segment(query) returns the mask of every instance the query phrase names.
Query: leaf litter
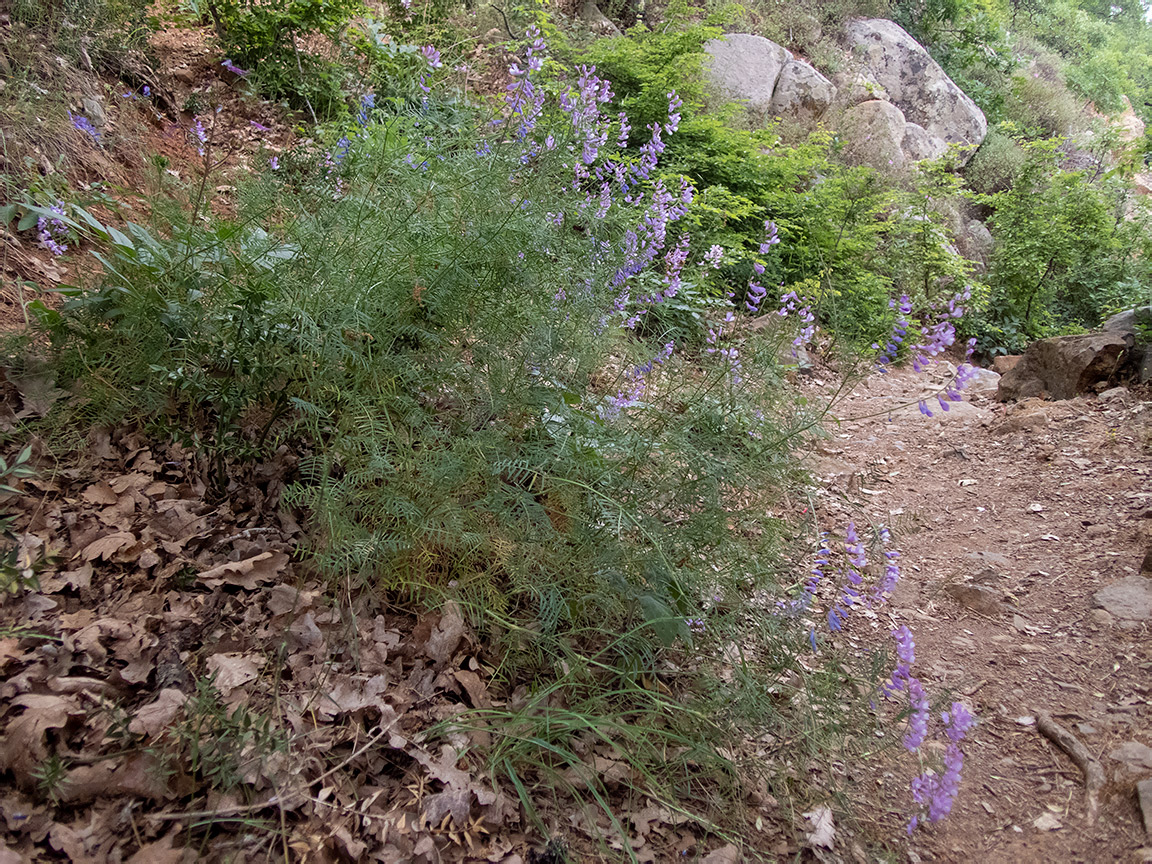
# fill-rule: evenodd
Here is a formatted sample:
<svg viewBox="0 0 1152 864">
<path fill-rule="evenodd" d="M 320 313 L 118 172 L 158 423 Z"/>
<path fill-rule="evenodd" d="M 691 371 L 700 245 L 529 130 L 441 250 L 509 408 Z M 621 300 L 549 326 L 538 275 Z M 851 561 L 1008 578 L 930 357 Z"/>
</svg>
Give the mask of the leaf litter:
<svg viewBox="0 0 1152 864">
<path fill-rule="evenodd" d="M 246 860 L 287 854 L 302 861 L 455 861 L 524 862 L 545 839 L 526 821 L 516 792 L 489 775 L 472 750 L 491 739 L 484 727 L 430 739 L 428 730 L 467 711 L 508 704 L 494 693 L 482 647 L 456 602 L 423 617 L 389 608 L 381 598 L 363 598 L 352 608 L 336 608 L 318 577 L 292 558 L 301 529 L 273 509 L 294 465 L 284 453 L 244 477 L 245 486 L 223 502 L 208 501 L 207 463 L 178 444 L 155 445 L 131 430 L 95 431 L 87 464 L 57 468 L 54 484 L 28 485 L 16 504 L 15 526 L 34 578 L 29 592 L 0 598 L 0 771 L 11 781 L 0 795 L 0 832 L 7 851 L 26 859 L 58 854 L 77 862 L 190 860 Z M 653 801 L 628 805 L 637 778 L 619 754 L 591 752 L 564 770 L 574 788 L 599 787 L 618 801 L 637 861 L 656 861 L 704 851 L 711 845 L 689 818 Z M 604 812 L 563 813 L 555 801 L 538 805 L 567 836 L 593 850 L 620 845 Z M 705 861 L 738 860 L 735 846 L 721 844 Z"/>
</svg>

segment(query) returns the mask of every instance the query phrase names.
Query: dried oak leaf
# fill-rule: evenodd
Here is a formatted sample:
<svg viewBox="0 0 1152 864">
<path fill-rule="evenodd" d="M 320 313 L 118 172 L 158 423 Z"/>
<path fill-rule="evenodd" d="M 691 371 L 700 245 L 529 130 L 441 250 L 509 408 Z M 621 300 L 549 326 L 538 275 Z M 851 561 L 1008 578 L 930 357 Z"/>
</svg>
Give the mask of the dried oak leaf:
<svg viewBox="0 0 1152 864">
<path fill-rule="evenodd" d="M 209 657 L 206 662 L 207 669 L 215 674 L 215 685 L 223 697 L 229 696 L 233 690 L 257 678 L 259 674 L 259 670 L 266 662 L 264 658 L 254 654 L 244 655 L 236 653 L 219 653 Z"/>
<path fill-rule="evenodd" d="M 387 688 L 388 678 L 386 674 L 379 674 L 368 678 L 345 675 L 336 675 L 332 687 L 320 697 L 315 707 L 319 713 L 328 717 L 353 713 L 371 707 L 382 713 L 389 707 L 383 700 L 383 694 Z"/>
<path fill-rule="evenodd" d="M 0 743 L 0 769 L 10 770 L 19 780 L 32 781 L 32 772 L 49 756 L 44 738 L 48 730 L 65 728 L 71 717 L 85 714 L 71 697 L 30 693 L 18 696 L 12 700 L 12 704 L 24 707 L 24 712 L 10 722 Z"/>
<path fill-rule="evenodd" d="M 123 531 L 110 534 L 92 541 L 79 553 L 86 561 L 101 560 L 126 562 L 133 560 L 139 556 L 141 549 L 136 537 L 130 532 Z"/>
<path fill-rule="evenodd" d="M 279 576 L 289 559 L 287 553 L 267 551 L 238 562 L 229 562 L 210 569 L 200 574 L 199 579 L 208 585 L 214 587 L 224 584 L 239 586 L 247 590 L 257 590 L 259 582 L 271 581 Z"/>
<path fill-rule="evenodd" d="M 129 724 L 129 731 L 135 734 L 142 734 L 154 738 L 166 729 L 172 722 L 188 698 L 184 693 L 174 688 L 167 688 L 160 691 L 155 701 L 138 709 L 135 716 Z"/>
<path fill-rule="evenodd" d="M 442 610 L 440 620 L 429 637 L 423 649 L 425 654 L 438 665 L 443 665 L 449 661 L 465 636 L 467 628 L 458 604 L 454 601 L 448 601 Z"/>
<path fill-rule="evenodd" d="M 124 864 L 179 864 L 184 860 L 185 847 L 184 843 L 176 841 L 177 830 L 156 841 L 142 845 Z"/>
<path fill-rule="evenodd" d="M 161 763 L 155 757 L 145 753 L 139 753 L 122 760 L 118 759 L 107 760 L 75 768 L 67 774 L 58 791 L 59 799 L 64 803 L 75 805 L 90 802 L 101 797 L 109 798 L 126 796 L 159 801 L 170 796 Z"/>
<path fill-rule="evenodd" d="M 827 806 L 819 806 L 803 814 L 812 824 L 813 830 L 807 834 L 807 840 L 811 845 L 829 849 L 833 848 L 835 837 L 835 831 L 832 811 Z"/>
<path fill-rule="evenodd" d="M 68 588 L 75 590 L 86 590 L 90 588 L 93 571 L 91 561 L 85 561 L 77 569 L 56 574 L 40 576 L 40 590 L 47 594 L 57 593 Z"/>
</svg>

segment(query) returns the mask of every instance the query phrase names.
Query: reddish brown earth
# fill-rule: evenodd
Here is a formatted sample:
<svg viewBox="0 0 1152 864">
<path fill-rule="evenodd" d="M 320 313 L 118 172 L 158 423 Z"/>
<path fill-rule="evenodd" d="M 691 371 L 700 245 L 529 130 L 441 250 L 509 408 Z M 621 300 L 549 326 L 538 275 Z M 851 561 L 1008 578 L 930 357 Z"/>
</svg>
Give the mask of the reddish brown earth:
<svg viewBox="0 0 1152 864">
<path fill-rule="evenodd" d="M 1066 401 L 998 405 L 985 393 L 927 419 L 914 407 L 888 411 L 927 392 L 927 377 L 902 371 L 869 378 L 840 407 L 841 415 L 865 419 L 842 422 L 822 448 L 814 471 L 823 482 L 824 518 L 833 523 L 866 514 L 877 523 L 893 524 L 902 553 L 903 577 L 889 607 L 881 613 L 873 634 L 907 624 L 916 635 L 917 673 L 932 697 L 947 692 L 979 713 L 980 723 L 965 744 L 964 783 L 951 818 L 915 833 L 908 845 L 911 860 L 1024 862 L 1152 860 L 1152 840 L 1146 834 L 1135 792 L 1135 781 L 1152 775 L 1152 764 L 1128 765 L 1110 756 L 1130 741 L 1152 746 L 1152 649 L 1146 612 L 1142 621 L 1108 614 L 1094 601 L 1095 592 L 1127 578 L 1152 587 L 1152 573 L 1138 574 L 1152 538 L 1152 405 L 1150 390 L 1125 391 L 1105 403 L 1090 395 Z M 1094 825 L 1086 817 L 1084 776 L 1068 756 L 1036 731 L 1036 712 L 1047 711 L 1101 762 L 1108 781 Z M 862 815 L 881 801 L 887 814 L 874 827 L 892 839 L 911 801 L 906 785 L 887 774 L 866 780 L 855 794 Z M 860 643 L 876 642 L 865 631 Z"/>
</svg>

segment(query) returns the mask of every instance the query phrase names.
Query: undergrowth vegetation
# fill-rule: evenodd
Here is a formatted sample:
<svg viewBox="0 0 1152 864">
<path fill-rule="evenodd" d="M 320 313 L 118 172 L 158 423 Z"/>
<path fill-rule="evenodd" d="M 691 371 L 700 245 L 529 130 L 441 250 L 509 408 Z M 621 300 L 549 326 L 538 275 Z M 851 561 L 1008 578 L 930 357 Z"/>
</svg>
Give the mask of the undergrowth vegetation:
<svg viewBox="0 0 1152 864">
<path fill-rule="evenodd" d="M 795 455 L 818 437 L 833 405 L 805 398 L 788 381 L 819 352 L 850 383 L 854 366 L 910 361 L 918 371 L 950 352 L 959 368 L 936 396 L 941 411 L 960 396 L 973 352 L 1017 351 L 1036 337 L 1091 326 L 1150 289 L 1149 213 L 1125 184 L 1139 157 L 1108 168 L 1104 137 L 1094 160 L 1078 164 L 1060 138 L 1072 121 L 1066 103 L 1032 98 L 1051 82 L 1021 71 L 996 4 L 930 4 L 894 9 L 1001 122 L 962 173 L 953 153 L 901 177 L 844 163 L 842 139 L 822 128 L 801 137 L 712 105 L 701 78 L 702 47 L 734 10 L 706 18 L 682 5 L 663 10 L 668 24 L 577 48 L 561 39 L 552 53 L 536 28 L 514 43 L 504 99 L 474 99 L 448 84 L 454 59 L 397 37 L 451 26 L 445 8 L 401 3 L 380 21 L 352 0 L 211 0 L 190 10 L 213 22 L 225 69 L 251 91 L 307 112 L 314 125 L 285 152 L 259 152 L 259 168 L 218 186 L 232 141 L 207 106 L 178 129 L 201 161 L 183 181 L 158 160 L 144 219 L 120 223 L 100 186 L 74 192 L 45 172 L 0 214 L 54 256 L 91 254 L 98 263 L 79 284 L 60 286 L 64 304 L 22 301 L 36 328 L 7 350 L 14 371 L 49 365 L 65 398 L 36 432 L 135 426 L 157 440 L 175 439 L 211 462 L 210 498 L 225 500 L 238 484 L 234 470 L 290 448 L 295 467 L 278 505 L 307 525 L 299 553 L 338 598 L 368 595 L 463 609 L 486 647 L 501 700 L 446 721 L 436 732 L 485 731 L 484 764 L 517 791 L 531 819 L 542 794 L 589 798 L 616 820 L 603 780 L 572 773 L 595 744 L 626 755 L 632 787 L 722 833 L 745 829 L 730 803 L 759 785 L 804 799 L 807 762 L 856 749 L 876 734 L 922 758 L 911 822 L 944 818 L 957 791 L 970 715 L 953 703 L 936 724 L 949 741 L 942 762 L 926 755 L 933 706 L 915 675 L 911 632 L 894 632 L 895 673 L 882 650 L 850 658 L 828 644 L 851 613 L 883 604 L 900 574 L 887 527 L 816 524 Z M 205 679 L 194 700 L 206 724 L 176 727 L 167 756 L 217 791 L 241 784 L 240 751 L 280 748 L 284 739 L 259 716 L 225 706 Z M 1105 55 L 1058 73 L 1103 107 L 1119 58 Z M 954 246 L 972 212 L 987 218 L 995 243 L 982 272 Z M 11 558 L 0 572 L 9 591 L 34 584 L 32 562 Z M 70 120 L 83 146 L 104 148 L 102 133 L 80 114 Z M 0 479 L 27 476 L 27 452 L 0 467 Z M 865 8 L 822 6 L 816 26 Z M 60 770 L 46 763 L 39 781 L 50 799 Z M 550 20 L 535 6 L 519 18 Z"/>
</svg>

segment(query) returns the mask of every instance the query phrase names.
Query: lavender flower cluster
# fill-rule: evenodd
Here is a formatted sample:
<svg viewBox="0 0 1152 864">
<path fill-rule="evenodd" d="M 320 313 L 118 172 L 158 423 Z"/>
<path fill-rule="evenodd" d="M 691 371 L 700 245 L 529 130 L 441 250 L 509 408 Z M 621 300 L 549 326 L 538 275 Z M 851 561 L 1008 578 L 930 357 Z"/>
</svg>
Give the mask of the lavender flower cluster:
<svg viewBox="0 0 1152 864">
<path fill-rule="evenodd" d="M 971 287 L 966 288 L 949 298 L 943 309 L 929 307 L 918 330 L 918 340 L 908 346 L 914 370 L 918 372 L 926 370 L 935 359 L 956 342 L 955 322 L 965 314 L 965 304 L 971 297 Z M 898 302 L 894 299 L 889 301 L 889 308 L 896 309 L 896 317 L 889 339 L 883 348 L 876 342 L 872 347 L 879 352 L 877 367 L 882 372 L 894 362 L 912 327 L 913 304 L 908 294 L 902 294 Z M 940 409 L 946 412 L 950 409 L 949 402 L 961 401 L 960 392 L 976 371 L 970 362 L 977 341 L 973 338 L 968 341 L 964 363 L 958 367 L 956 375 L 935 397 Z M 919 411 L 929 418 L 934 415 L 925 398 L 918 402 Z"/>
<path fill-rule="evenodd" d="M 48 209 L 57 216 L 53 217 L 40 216 L 37 221 L 37 238 L 41 246 L 49 251 L 55 256 L 63 255 L 69 247 L 64 242 L 68 237 L 68 229 L 59 217 L 66 216 L 65 205 L 61 200 Z"/>
<path fill-rule="evenodd" d="M 920 809 L 911 819 L 908 828 L 909 835 L 918 827 L 922 818 L 933 824 L 948 816 L 960 789 L 964 756 L 959 744 L 975 724 L 975 717 L 962 703 L 953 702 L 949 709 L 941 713 L 941 720 L 948 743 L 941 770 L 927 769 L 913 779 L 911 785 L 913 799 Z M 892 632 L 897 652 L 897 663 L 890 680 L 881 689 L 887 698 L 897 698 L 898 693 L 906 693 L 909 705 L 909 726 L 901 742 L 907 751 L 917 753 L 928 736 L 931 711 L 927 696 L 920 680 L 911 673 L 915 659 L 915 648 L 912 633 L 906 625 Z"/>
<path fill-rule="evenodd" d="M 839 631 L 852 609 L 861 606 L 869 608 L 883 604 L 899 580 L 898 552 L 890 548 L 891 534 L 884 526 L 878 532 L 884 563 L 884 574 L 865 594 L 865 571 L 868 565 L 866 548 L 858 533 L 855 523 L 850 520 L 845 530 L 845 538 L 841 549 L 834 553 L 828 533 L 821 534 L 817 551 L 812 568 L 799 596 L 789 602 L 781 601 L 778 605 L 779 609 L 789 616 L 796 616 L 808 611 L 812 606 L 821 583 L 827 582 L 834 587 L 834 597 L 825 614 L 829 631 Z M 809 633 L 809 639 L 815 651 L 818 644 L 814 626 Z"/>
</svg>

